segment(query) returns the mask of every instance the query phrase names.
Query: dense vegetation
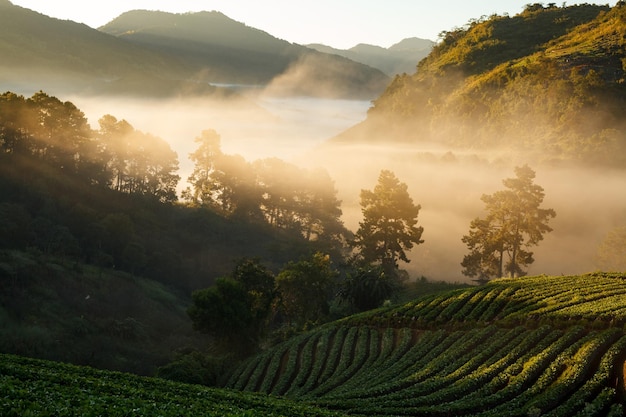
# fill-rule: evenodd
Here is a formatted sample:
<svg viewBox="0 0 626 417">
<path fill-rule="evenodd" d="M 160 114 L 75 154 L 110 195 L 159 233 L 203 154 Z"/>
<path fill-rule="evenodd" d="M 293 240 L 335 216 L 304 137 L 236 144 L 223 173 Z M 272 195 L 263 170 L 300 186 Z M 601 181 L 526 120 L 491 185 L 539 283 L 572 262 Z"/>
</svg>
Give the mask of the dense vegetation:
<svg viewBox="0 0 626 417">
<path fill-rule="evenodd" d="M 582 276 L 556 277 L 541 276 L 493 281 L 484 286 L 422 297 L 401 306 L 356 315 L 292 339 L 250 360 L 233 373 L 229 387 L 284 396 L 355 415 L 426 415 L 430 416 L 463 415 L 497 416 L 504 415 L 598 416 L 623 415 L 624 399 L 623 363 L 626 357 L 626 307 L 626 288 L 624 274 L 591 274 Z"/>
<path fill-rule="evenodd" d="M 491 16 L 471 21 L 464 27 L 442 33 L 442 39 L 419 65 L 416 74 L 397 76 L 382 95 L 376 100 L 365 123 L 339 137 L 345 141 L 393 141 L 401 143 L 436 143 L 458 150 L 471 150 L 475 152 L 514 149 L 516 158 L 535 163 L 542 162 L 574 161 L 587 164 L 623 166 L 626 142 L 626 127 L 624 123 L 626 112 L 626 70 L 624 56 L 626 33 L 626 8 L 621 1 L 613 7 L 586 4 L 564 7 L 529 4 L 523 12 L 515 16 Z"/>
<path fill-rule="evenodd" d="M 44 416 L 67 417 L 80 415 L 87 417 L 104 416 L 119 417 L 144 416 L 183 417 L 188 416 L 231 417 L 261 416 L 320 417 L 342 416 L 340 414 L 295 402 L 247 393 L 213 389 L 195 385 L 187 385 L 159 379 L 142 378 L 138 376 L 25 358 L 2 354 L 0 358 L 0 411 L 4 417 Z"/>
</svg>

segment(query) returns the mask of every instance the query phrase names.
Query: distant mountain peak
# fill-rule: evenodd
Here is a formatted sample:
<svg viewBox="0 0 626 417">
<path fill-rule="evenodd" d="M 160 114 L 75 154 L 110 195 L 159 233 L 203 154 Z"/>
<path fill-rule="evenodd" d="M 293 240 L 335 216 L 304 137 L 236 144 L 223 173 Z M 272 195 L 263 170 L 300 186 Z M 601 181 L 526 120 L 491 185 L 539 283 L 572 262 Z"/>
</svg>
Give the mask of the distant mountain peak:
<svg viewBox="0 0 626 417">
<path fill-rule="evenodd" d="M 414 73 L 418 62 L 429 54 L 435 43 L 429 40 L 414 37 L 412 38 L 407 38 L 387 48 L 369 44 L 361 43 L 347 50 L 336 49 L 322 44 L 309 44 L 308 47 L 322 52 L 336 54 L 378 69 L 390 76 L 403 73 Z"/>
<path fill-rule="evenodd" d="M 425 39 L 414 37 L 406 38 L 388 48 L 389 50 L 396 51 L 401 51 L 430 50 L 435 42 Z"/>
</svg>

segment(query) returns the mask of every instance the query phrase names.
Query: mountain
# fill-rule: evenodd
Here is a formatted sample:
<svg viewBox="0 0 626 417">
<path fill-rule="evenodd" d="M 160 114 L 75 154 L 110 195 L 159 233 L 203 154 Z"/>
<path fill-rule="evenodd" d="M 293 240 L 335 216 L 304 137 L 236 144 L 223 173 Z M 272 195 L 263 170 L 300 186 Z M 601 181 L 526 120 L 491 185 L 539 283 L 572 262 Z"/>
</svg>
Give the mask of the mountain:
<svg viewBox="0 0 626 417">
<path fill-rule="evenodd" d="M 275 91 L 290 94 L 318 94 L 372 98 L 378 96 L 390 80 L 382 72 L 344 58 L 321 53 L 277 39 L 266 33 L 236 22 L 217 12 L 190 13 L 177 15 L 158 12 L 138 11 L 126 13 L 103 27 L 101 31 L 71 21 L 55 19 L 3 0 L 0 5 L 0 81 L 5 89 L 30 93 L 41 89 L 56 94 L 72 92 L 76 93 L 157 96 L 231 94 L 224 89 L 208 84 L 271 84 Z"/>
<path fill-rule="evenodd" d="M 188 83 L 181 81 L 190 77 L 191 72 L 185 64 L 166 54 L 154 52 L 72 21 L 55 19 L 5 1 L 0 6 L 0 82 L 7 88 L 18 90 L 24 89 L 29 91 L 43 89 L 53 92 L 58 91 L 92 93 L 113 92 L 129 94 L 149 94 L 168 95 L 180 90 Z M 192 85 L 190 89 L 198 93 L 212 93 L 217 89 L 209 86 Z"/>
<path fill-rule="evenodd" d="M 217 11 L 179 14 L 140 10 L 125 13 L 99 29 L 126 41 L 153 51 L 171 54 L 195 69 L 194 78 L 200 81 L 231 84 L 271 84 L 279 90 L 297 94 L 317 95 L 321 91 L 327 94 L 343 96 L 348 95 L 369 97 L 381 93 L 390 79 L 379 71 L 343 58 L 314 51 L 308 48 L 275 38 L 267 33 L 235 21 Z"/>
<path fill-rule="evenodd" d="M 505 151 L 512 158 L 553 163 L 560 162 L 622 166 L 626 163 L 626 67 L 624 61 L 626 30 L 626 8 L 623 1 L 612 7 L 586 4 L 566 7 L 528 5 L 523 12 L 515 16 L 495 16 L 470 23 L 463 28 L 448 32 L 419 65 L 416 73 L 396 77 L 383 94 L 375 101 L 366 121 L 341 135 L 334 141 L 350 143 L 373 142 L 420 144 L 429 143 L 454 151 L 465 152 Z"/>
<path fill-rule="evenodd" d="M 359 62 L 378 69 L 390 76 L 394 76 L 398 74 L 415 72 L 417 64 L 420 60 L 427 56 L 430 51 L 435 44 L 433 41 L 417 38 L 408 38 L 388 48 L 366 44 L 360 44 L 347 50 L 336 49 L 322 44 L 311 44 L 306 46 L 321 52 L 343 56 L 354 61 Z"/>
</svg>

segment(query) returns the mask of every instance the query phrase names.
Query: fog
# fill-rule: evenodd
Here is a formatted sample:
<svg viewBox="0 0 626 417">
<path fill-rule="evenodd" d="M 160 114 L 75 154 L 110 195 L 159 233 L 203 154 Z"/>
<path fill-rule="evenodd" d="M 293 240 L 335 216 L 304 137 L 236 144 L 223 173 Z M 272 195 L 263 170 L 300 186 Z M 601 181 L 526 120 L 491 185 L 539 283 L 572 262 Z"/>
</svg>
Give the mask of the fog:
<svg viewBox="0 0 626 417">
<path fill-rule="evenodd" d="M 596 270 L 595 256 L 598 245 L 610 230 L 626 223 L 626 170 L 596 170 L 577 167 L 552 167 L 536 165 L 514 154 L 461 154 L 433 145 L 354 146 L 346 145 L 327 146 L 327 140 L 363 120 L 370 105 L 368 101 L 278 97 L 256 92 L 237 100 L 222 102 L 197 99 L 147 100 L 92 97 L 59 97 L 71 101 L 86 114 L 93 128 L 97 128 L 99 118 L 107 113 L 126 120 L 137 129 L 164 138 L 178 154 L 180 162 L 181 190 L 187 186 L 186 180 L 193 167 L 187 156 L 195 149 L 194 139 L 205 129 L 214 129 L 221 135 L 223 151 L 228 154 L 239 154 L 249 161 L 274 156 L 307 168 L 324 167 L 334 179 L 342 205 L 344 223 L 351 231 L 356 231 L 361 217 L 359 202 L 360 190 L 374 188 L 381 169 L 389 169 L 406 184 L 415 203 L 420 204 L 419 225 L 424 226 L 424 243 L 415 247 L 409 254 L 410 263 L 400 265 L 409 271 L 413 278 L 424 276 L 430 279 L 457 282 L 471 282 L 461 272 L 460 262 L 467 251 L 460 238 L 468 232 L 471 219 L 485 216 L 481 195 L 503 189 L 502 179 L 514 177 L 514 167 L 527 162 L 536 173 L 535 183 L 545 188 L 545 199 L 542 207 L 555 209 L 557 216 L 549 222 L 553 229 L 538 246 L 532 248 L 535 260 L 528 270 L 528 274 L 577 274 Z"/>
</svg>

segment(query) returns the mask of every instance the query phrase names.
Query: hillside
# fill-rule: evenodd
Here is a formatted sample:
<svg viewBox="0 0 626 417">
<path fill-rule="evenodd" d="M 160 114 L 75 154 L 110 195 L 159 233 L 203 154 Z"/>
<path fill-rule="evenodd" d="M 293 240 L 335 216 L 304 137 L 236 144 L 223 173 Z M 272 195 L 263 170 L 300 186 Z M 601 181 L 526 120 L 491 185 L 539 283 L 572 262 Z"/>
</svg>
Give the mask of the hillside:
<svg viewBox="0 0 626 417">
<path fill-rule="evenodd" d="M 104 32 L 151 50 L 171 53 L 181 61 L 188 63 L 195 68 L 195 79 L 206 82 L 233 84 L 265 85 L 272 82 L 281 84 L 274 87 L 295 94 L 318 95 L 321 89 L 326 95 L 373 97 L 382 92 L 389 79 L 377 70 L 337 56 L 319 53 L 308 48 L 275 38 L 267 33 L 235 21 L 218 12 L 204 12 L 180 14 L 137 10 L 127 12 L 100 28 Z"/>
<path fill-rule="evenodd" d="M 626 357 L 626 337 L 623 332 L 626 321 L 626 275 L 601 273 L 582 276 L 554 277 L 543 276 L 496 280 L 484 286 L 425 296 L 403 305 L 350 317 L 294 338 L 250 360 L 233 373 L 229 386 L 234 389 L 258 392 L 300 400 L 351 415 L 405 416 L 502 416 L 552 415 L 556 416 L 589 415 L 597 416 L 624 415 L 624 361 Z"/>
<path fill-rule="evenodd" d="M 179 349 L 206 348 L 207 338 L 195 335 L 186 310 L 191 302 L 191 291 L 211 286 L 217 279 L 230 273 L 235 263 L 244 258 L 263 260 L 263 265 L 274 273 L 290 261 L 319 250 L 336 256 L 339 250 L 317 230 L 315 241 L 307 239 L 291 222 L 288 228 L 269 225 L 259 207 L 254 211 L 251 198 L 244 204 L 254 215 L 241 211 L 234 213 L 207 197 L 201 205 L 179 202 L 176 190 L 179 179 L 177 154 L 160 138 L 137 131 L 127 121 L 119 121 L 110 115 L 102 119 L 99 131 L 92 130 L 83 113 L 70 102 L 39 92 L 28 98 L 8 92 L 0 96 L 0 351 L 148 374 L 169 361 Z M 275 158 L 266 168 L 266 175 L 274 175 L 280 167 L 290 170 L 290 180 L 303 179 L 295 168 Z M 294 182 L 301 194 L 303 182 Z"/>
<path fill-rule="evenodd" d="M 613 7 L 584 4 L 565 7 L 530 5 L 520 14 L 513 16 L 495 16 L 470 22 L 464 27 L 446 33 L 443 39 L 420 64 L 415 74 L 397 76 L 384 93 L 375 101 L 366 121 L 341 135 L 334 141 L 343 143 L 434 144 L 456 152 L 508 151 L 524 161 L 559 163 L 563 161 L 599 165 L 623 166 L 626 142 L 626 103 L 626 71 L 623 63 L 626 28 L 626 8 L 620 2 Z"/>
<path fill-rule="evenodd" d="M 342 56 L 357 62 L 359 62 L 380 70 L 391 77 L 403 73 L 407 73 L 411 74 L 415 72 L 418 62 L 428 55 L 435 43 L 429 40 L 416 38 L 407 38 L 395 44 L 388 48 L 384 48 L 379 46 L 364 44 L 360 44 L 346 50 L 342 50 L 334 48 L 321 44 L 311 44 L 307 46 L 318 51 Z"/>
</svg>

